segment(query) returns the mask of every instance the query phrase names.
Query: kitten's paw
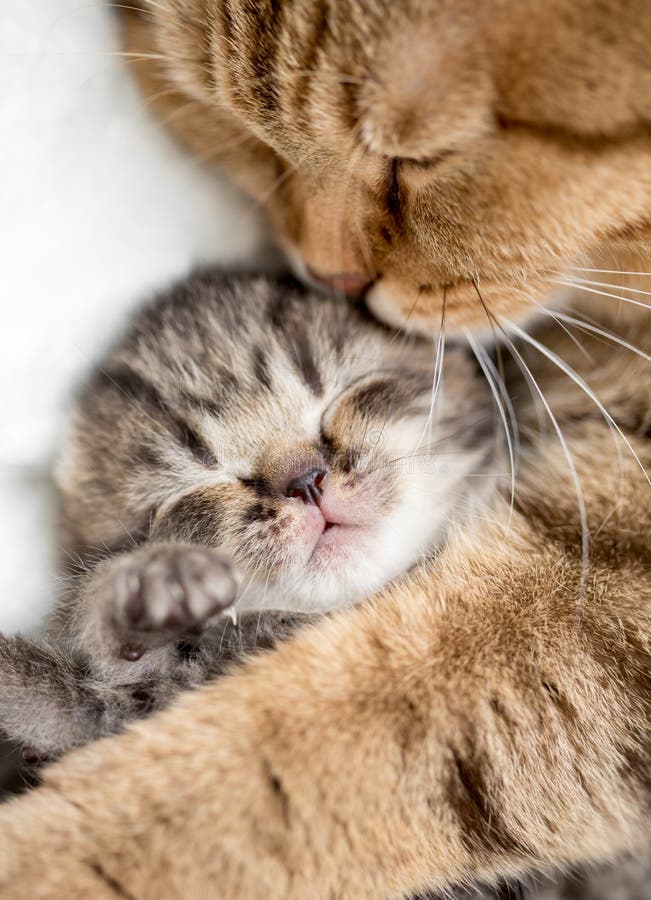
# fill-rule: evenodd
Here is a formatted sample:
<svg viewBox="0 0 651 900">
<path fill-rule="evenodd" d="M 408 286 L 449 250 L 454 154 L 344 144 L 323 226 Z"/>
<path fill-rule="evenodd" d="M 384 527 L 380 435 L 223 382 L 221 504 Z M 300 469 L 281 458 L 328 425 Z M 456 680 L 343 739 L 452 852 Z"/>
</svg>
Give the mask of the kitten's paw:
<svg viewBox="0 0 651 900">
<path fill-rule="evenodd" d="M 112 601 L 110 613 L 110 623 L 120 640 L 119 654 L 122 658 L 135 661 L 151 646 L 177 636 L 198 634 L 213 617 L 221 613 L 235 602 L 239 586 L 239 577 L 230 560 L 215 550 L 190 545 L 156 547 L 136 553 L 114 565 L 110 574 Z"/>
</svg>

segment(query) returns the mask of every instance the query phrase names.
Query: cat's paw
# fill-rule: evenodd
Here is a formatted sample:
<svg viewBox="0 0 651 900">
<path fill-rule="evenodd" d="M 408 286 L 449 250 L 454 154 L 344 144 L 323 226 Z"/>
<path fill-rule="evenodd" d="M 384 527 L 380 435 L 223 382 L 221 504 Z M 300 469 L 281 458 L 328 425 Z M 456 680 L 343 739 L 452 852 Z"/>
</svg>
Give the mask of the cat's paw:
<svg viewBox="0 0 651 900">
<path fill-rule="evenodd" d="M 192 545 L 166 546 L 143 549 L 113 564 L 111 571 L 109 589 L 111 596 L 109 615 L 110 624 L 118 641 L 118 655 L 127 660 L 137 660 L 151 646 L 159 645 L 164 641 L 200 633 L 209 621 L 232 605 L 236 599 L 239 586 L 239 576 L 229 558 L 212 549 Z"/>
</svg>

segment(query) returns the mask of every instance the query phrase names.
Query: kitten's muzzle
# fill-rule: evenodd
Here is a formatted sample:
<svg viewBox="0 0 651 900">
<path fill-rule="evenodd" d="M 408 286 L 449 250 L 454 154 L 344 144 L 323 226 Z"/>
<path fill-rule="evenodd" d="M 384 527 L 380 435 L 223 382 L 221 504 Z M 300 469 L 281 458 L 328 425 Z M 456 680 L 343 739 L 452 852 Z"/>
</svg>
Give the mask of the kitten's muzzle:
<svg viewBox="0 0 651 900">
<path fill-rule="evenodd" d="M 301 499 L 304 503 L 319 506 L 323 495 L 322 485 L 328 472 L 324 469 L 315 467 L 310 469 L 291 480 L 287 485 L 285 491 L 285 495 L 289 498 L 294 498 Z"/>
</svg>

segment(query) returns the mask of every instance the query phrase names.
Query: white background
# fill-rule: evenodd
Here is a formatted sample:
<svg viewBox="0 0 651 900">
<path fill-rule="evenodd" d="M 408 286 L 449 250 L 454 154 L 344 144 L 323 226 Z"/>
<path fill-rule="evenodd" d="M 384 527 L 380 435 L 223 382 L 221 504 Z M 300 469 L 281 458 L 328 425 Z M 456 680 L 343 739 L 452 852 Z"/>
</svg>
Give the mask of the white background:
<svg viewBox="0 0 651 900">
<path fill-rule="evenodd" d="M 50 522 L 47 475 L 74 388 L 137 303 L 200 261 L 252 262 L 262 245 L 263 235 L 256 208 L 209 172 L 201 169 L 148 114 L 129 75 L 129 63 L 113 53 L 119 49 L 115 17 L 103 0 L 0 0 L 0 630 L 30 629 L 53 599 L 56 532 Z"/>
</svg>

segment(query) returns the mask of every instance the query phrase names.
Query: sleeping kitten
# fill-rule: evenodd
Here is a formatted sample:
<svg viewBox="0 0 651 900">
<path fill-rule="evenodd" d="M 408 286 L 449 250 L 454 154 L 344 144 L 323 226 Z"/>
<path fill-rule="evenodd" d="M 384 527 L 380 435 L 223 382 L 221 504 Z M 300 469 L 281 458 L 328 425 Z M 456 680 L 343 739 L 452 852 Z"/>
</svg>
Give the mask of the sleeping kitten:
<svg viewBox="0 0 651 900">
<path fill-rule="evenodd" d="M 41 643 L 5 638 L 0 645 L 0 721 L 7 734 L 29 746 L 31 754 L 53 756 L 99 735 L 115 731 L 124 720 L 162 706 L 176 691 L 221 672 L 225 663 L 254 646 L 268 646 L 313 615 L 366 598 L 438 548 L 453 522 L 477 512 L 493 486 L 498 449 L 490 389 L 462 349 L 452 349 L 440 358 L 432 341 L 403 340 L 340 301 L 306 295 L 296 281 L 206 273 L 192 277 L 145 310 L 91 379 L 81 397 L 58 469 L 66 552 L 73 562 L 69 585 Z M 222 614 L 228 609 L 241 620 L 237 628 Z"/>
</svg>

